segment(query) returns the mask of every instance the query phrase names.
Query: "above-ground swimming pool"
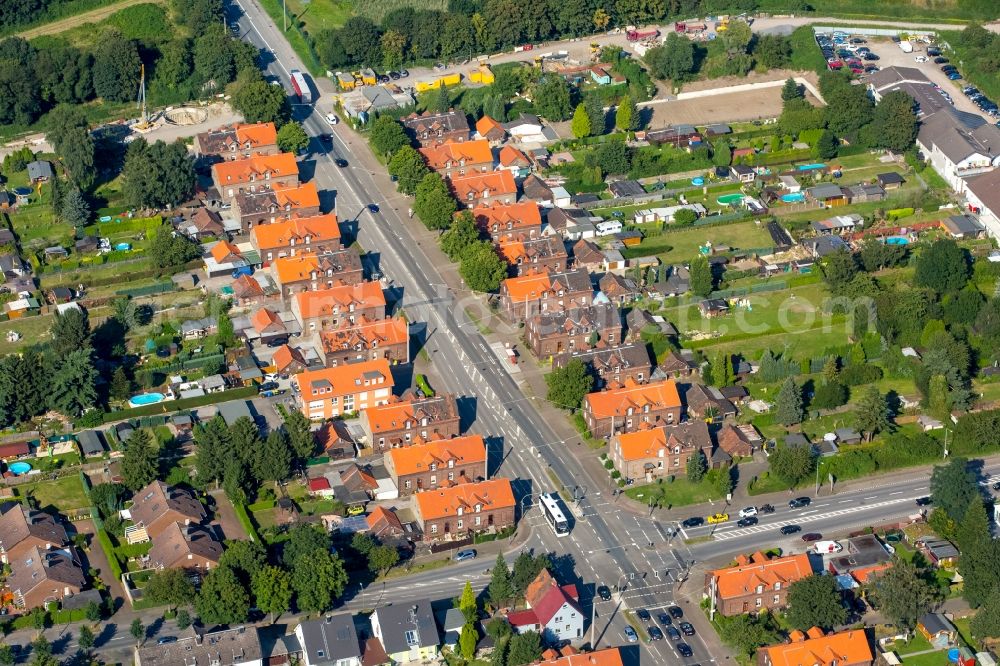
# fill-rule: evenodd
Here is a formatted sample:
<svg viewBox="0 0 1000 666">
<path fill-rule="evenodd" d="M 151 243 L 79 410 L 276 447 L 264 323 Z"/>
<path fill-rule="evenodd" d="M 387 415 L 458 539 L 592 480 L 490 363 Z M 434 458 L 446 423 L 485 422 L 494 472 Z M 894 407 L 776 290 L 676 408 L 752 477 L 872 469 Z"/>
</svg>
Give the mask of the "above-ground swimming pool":
<svg viewBox="0 0 1000 666">
<path fill-rule="evenodd" d="M 704 185 L 705 179 L 702 177 L 696 177 L 692 179 L 692 185 L 699 186 L 700 186 Z"/>
<path fill-rule="evenodd" d="M 822 163 L 814 163 L 812 164 L 798 165 L 797 168 L 800 171 L 804 171 L 815 170 L 825 168 L 826 165 Z"/>
<path fill-rule="evenodd" d="M 24 475 L 31 471 L 32 467 L 29 463 L 23 462 L 12 462 L 8 466 L 9 471 L 16 476 Z"/>
<path fill-rule="evenodd" d="M 717 202 L 720 205 L 725 205 L 736 204 L 740 203 L 745 199 L 745 195 L 738 193 L 732 193 L 734 194 L 729 194 L 718 197 Z"/>
<path fill-rule="evenodd" d="M 794 203 L 801 202 L 805 200 L 805 193 L 798 192 L 794 193 L 785 194 L 780 197 L 783 202 L 788 203 Z"/>
<path fill-rule="evenodd" d="M 890 236 L 885 239 L 885 244 L 892 245 L 909 245 L 909 239 L 903 236 Z"/>
<path fill-rule="evenodd" d="M 163 401 L 167 398 L 164 394 L 156 392 L 140 394 L 138 394 L 129 399 L 129 403 L 131 407 L 136 407 L 158 403 Z"/>
<path fill-rule="evenodd" d="M 115 250 L 122 251 L 126 251 L 131 250 L 131 245 L 128 243 L 119 243 L 115 245 Z"/>
</svg>

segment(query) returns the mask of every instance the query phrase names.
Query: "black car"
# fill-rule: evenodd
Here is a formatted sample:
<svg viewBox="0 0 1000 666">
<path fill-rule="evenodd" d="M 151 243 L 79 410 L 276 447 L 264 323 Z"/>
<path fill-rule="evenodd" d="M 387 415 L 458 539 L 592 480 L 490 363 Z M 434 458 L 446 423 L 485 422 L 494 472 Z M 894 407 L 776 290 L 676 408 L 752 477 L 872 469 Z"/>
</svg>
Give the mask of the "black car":
<svg viewBox="0 0 1000 666">
<path fill-rule="evenodd" d="M 870 61 L 876 61 L 880 59 L 879 56 L 873 53 L 868 53 L 863 56 L 863 60 Z"/>
<path fill-rule="evenodd" d="M 691 647 L 687 644 L 682 642 L 683 643 L 678 643 L 676 647 L 679 654 L 683 657 L 690 657 L 693 655 L 693 651 Z"/>
<path fill-rule="evenodd" d="M 692 517 L 687 519 L 686 519 L 681 523 L 682 527 L 690 529 L 704 525 L 704 518 L 700 517 Z"/>
<path fill-rule="evenodd" d="M 278 388 L 278 382 L 268 382 L 264 383 L 259 386 L 259 391 L 265 391 L 274 390 Z"/>
<path fill-rule="evenodd" d="M 266 345 L 271 348 L 280 347 L 280 346 L 288 344 L 288 337 L 279 337 L 267 341 Z"/>
<path fill-rule="evenodd" d="M 602 585 L 597 588 L 597 593 L 600 598 L 605 601 L 609 601 L 611 599 L 611 595 L 610 591 L 608 587 Z"/>
<path fill-rule="evenodd" d="M 811 543 L 822 539 L 822 535 L 819 533 L 808 533 L 801 536 L 802 541 L 806 543 Z"/>
<path fill-rule="evenodd" d="M 368 211 L 374 214 L 374 213 L 378 213 L 380 209 L 378 205 L 373 203 L 371 203 L 367 205 L 367 207 Z"/>
<path fill-rule="evenodd" d="M 760 514 L 769 514 L 774 513 L 775 509 L 773 505 L 769 504 L 765 504 L 757 508 Z"/>
<path fill-rule="evenodd" d="M 944 65 L 940 67 L 941 71 L 947 74 L 953 72 L 957 71 L 956 67 L 952 65 Z"/>
<path fill-rule="evenodd" d="M 671 617 L 675 619 L 679 619 L 683 617 L 683 612 L 681 608 L 675 605 L 666 608 Z"/>
<path fill-rule="evenodd" d="M 934 64 L 944 64 L 949 62 L 948 58 L 942 56 L 938 56 L 933 59 Z"/>
<path fill-rule="evenodd" d="M 679 626 L 682 633 L 686 636 L 691 636 L 695 635 L 695 631 L 693 626 L 688 622 L 682 622 Z"/>
<path fill-rule="evenodd" d="M 928 47 L 930 48 L 927 48 L 926 52 L 928 56 L 937 56 L 941 55 L 941 53 L 940 49 L 932 47 Z"/>
<path fill-rule="evenodd" d="M 344 159 L 340 158 L 338 158 L 334 160 L 337 167 L 342 168 L 344 168 L 348 166 L 348 162 Z"/>
<path fill-rule="evenodd" d="M 648 626 L 647 630 L 651 640 L 655 641 L 659 640 L 663 640 L 664 636 L 662 631 L 658 627 L 654 626 Z"/>
<path fill-rule="evenodd" d="M 1000 482 L 999 482 L 992 484 L 992 489 L 995 491 L 1000 491 Z"/>
<path fill-rule="evenodd" d="M 332 144 L 333 140 L 333 136 L 334 135 L 328 133 L 320 135 L 320 138 L 322 142 L 328 144 Z"/>
<path fill-rule="evenodd" d="M 681 635 L 679 631 L 675 627 L 671 626 L 666 626 L 666 633 L 672 641 L 678 641 L 681 639 Z"/>
<path fill-rule="evenodd" d="M 398 80 L 400 79 L 400 75 L 399 73 L 394 71 L 390 71 L 389 73 L 388 71 L 388 76 L 393 80 Z"/>
<path fill-rule="evenodd" d="M 809 506 L 811 499 L 808 497 L 800 497 L 789 501 L 788 506 L 792 509 L 801 508 Z"/>
<path fill-rule="evenodd" d="M 786 525 L 781 527 L 779 531 L 783 535 L 789 535 L 797 533 L 801 531 L 801 527 L 797 525 Z"/>
<path fill-rule="evenodd" d="M 665 626 L 669 626 L 672 625 L 672 619 L 666 612 L 661 612 L 657 614 L 657 619 L 659 623 Z"/>
<path fill-rule="evenodd" d="M 650 621 L 651 617 L 650 613 L 645 609 L 640 609 L 636 611 L 637 617 L 644 622 Z"/>
<path fill-rule="evenodd" d="M 737 521 L 737 527 L 747 527 L 752 526 L 758 524 L 758 517 L 750 516 L 741 519 Z"/>
<path fill-rule="evenodd" d="M 929 496 L 924 496 L 926 497 L 921 497 L 916 499 L 916 504 L 919 506 L 928 506 L 933 502 Z"/>
</svg>

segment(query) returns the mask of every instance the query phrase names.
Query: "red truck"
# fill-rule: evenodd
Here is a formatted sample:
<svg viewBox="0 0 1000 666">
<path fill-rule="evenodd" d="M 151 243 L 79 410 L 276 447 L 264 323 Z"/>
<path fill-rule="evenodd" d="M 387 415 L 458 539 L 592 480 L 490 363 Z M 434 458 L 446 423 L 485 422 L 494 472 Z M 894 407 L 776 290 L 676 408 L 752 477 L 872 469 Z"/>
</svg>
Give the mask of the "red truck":
<svg viewBox="0 0 1000 666">
<path fill-rule="evenodd" d="M 646 31 L 634 30 L 627 31 L 626 35 L 628 42 L 635 42 L 659 36 L 659 30 L 654 29 Z"/>
</svg>

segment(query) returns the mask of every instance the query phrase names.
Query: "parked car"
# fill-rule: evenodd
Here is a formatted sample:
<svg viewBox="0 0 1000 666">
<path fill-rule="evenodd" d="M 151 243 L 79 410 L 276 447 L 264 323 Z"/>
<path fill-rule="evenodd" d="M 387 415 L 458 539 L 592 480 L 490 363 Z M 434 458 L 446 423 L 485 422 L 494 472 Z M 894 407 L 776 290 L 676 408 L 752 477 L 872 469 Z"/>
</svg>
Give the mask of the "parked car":
<svg viewBox="0 0 1000 666">
<path fill-rule="evenodd" d="M 938 56 L 933 59 L 934 64 L 944 64 L 949 62 L 948 58 L 942 56 Z"/>
<path fill-rule="evenodd" d="M 737 521 L 737 526 L 742 528 L 747 527 L 753 526 L 758 524 L 758 518 L 754 516 L 749 516 L 751 517 L 742 518 Z"/>
<path fill-rule="evenodd" d="M 923 63 L 928 61 L 927 57 L 923 55 L 919 55 L 914 57 L 915 62 L 919 63 Z"/>
<path fill-rule="evenodd" d="M 744 518 L 753 516 L 757 516 L 758 512 L 757 507 L 751 506 L 740 509 L 739 514 L 739 518 Z"/>
<path fill-rule="evenodd" d="M 687 658 L 693 656 L 693 651 L 691 647 L 687 644 L 682 642 L 683 643 L 678 643 L 676 647 L 679 654 L 683 657 Z"/>
<path fill-rule="evenodd" d="M 638 641 L 638 637 L 636 633 L 632 627 L 627 624 L 624 629 L 624 634 L 628 643 L 634 643 Z"/>
<path fill-rule="evenodd" d="M 332 125 L 335 125 L 339 123 L 339 118 L 336 114 L 332 113 L 328 113 L 325 117 L 328 123 Z"/>
<path fill-rule="evenodd" d="M 273 390 L 278 388 L 278 383 L 275 381 L 267 381 L 259 386 L 259 391 Z"/>
<path fill-rule="evenodd" d="M 463 549 L 465 550 L 458 551 L 454 557 L 454 561 L 459 562 L 474 559 L 477 557 L 477 551 L 474 549 Z"/>
<path fill-rule="evenodd" d="M 282 346 L 288 344 L 289 338 L 284 336 L 271 339 L 272 340 L 267 341 L 266 346 L 270 348 L 274 348 Z"/>
<path fill-rule="evenodd" d="M 356 516 L 365 514 L 365 508 L 362 506 L 356 505 L 348 508 L 346 512 L 348 516 Z"/>
<path fill-rule="evenodd" d="M 789 535 L 797 533 L 801 531 L 801 527 L 797 525 L 791 524 L 793 525 L 786 525 L 781 527 L 779 531 L 781 535 Z"/>
<path fill-rule="evenodd" d="M 679 626 L 682 633 L 686 636 L 691 636 L 695 635 L 695 631 L 693 625 L 688 622 L 682 622 Z"/>
<path fill-rule="evenodd" d="M 647 629 L 651 640 L 656 641 L 663 640 L 664 636 L 662 631 L 658 627 L 654 626 L 649 626 Z"/>
<path fill-rule="evenodd" d="M 635 612 L 637 616 L 641 621 L 646 622 L 650 621 L 651 617 L 649 612 L 645 609 L 639 609 Z"/>
<path fill-rule="evenodd" d="M 399 73 L 394 71 L 391 71 L 387 73 L 391 80 L 398 80 L 401 78 Z"/>
<path fill-rule="evenodd" d="M 811 501 L 809 497 L 800 497 L 789 501 L 788 505 L 790 509 L 794 509 L 801 508 L 809 506 Z"/>
<path fill-rule="evenodd" d="M 597 593 L 600 598 L 605 601 L 611 600 L 611 592 L 607 586 L 602 585 L 597 588 Z"/>
</svg>

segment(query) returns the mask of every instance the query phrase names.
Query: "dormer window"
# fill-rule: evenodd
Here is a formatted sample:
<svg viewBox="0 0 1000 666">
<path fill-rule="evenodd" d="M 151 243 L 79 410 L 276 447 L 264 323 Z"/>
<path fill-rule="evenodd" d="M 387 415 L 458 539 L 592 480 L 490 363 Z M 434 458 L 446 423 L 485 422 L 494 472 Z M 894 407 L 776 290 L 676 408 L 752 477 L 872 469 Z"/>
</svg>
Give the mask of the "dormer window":
<svg viewBox="0 0 1000 666">
<path fill-rule="evenodd" d="M 448 462 L 448 468 L 454 468 L 455 464 L 455 463 L 454 459 L 449 459 Z"/>
<path fill-rule="evenodd" d="M 477 503 L 474 508 L 474 509 L 476 513 L 480 513 L 482 509 L 482 505 Z"/>
<path fill-rule="evenodd" d="M 459 507 L 457 510 L 457 514 L 458 516 L 462 516 L 464 513 L 464 509 L 463 507 Z"/>
</svg>

